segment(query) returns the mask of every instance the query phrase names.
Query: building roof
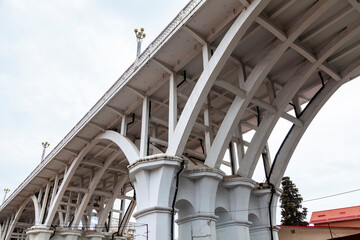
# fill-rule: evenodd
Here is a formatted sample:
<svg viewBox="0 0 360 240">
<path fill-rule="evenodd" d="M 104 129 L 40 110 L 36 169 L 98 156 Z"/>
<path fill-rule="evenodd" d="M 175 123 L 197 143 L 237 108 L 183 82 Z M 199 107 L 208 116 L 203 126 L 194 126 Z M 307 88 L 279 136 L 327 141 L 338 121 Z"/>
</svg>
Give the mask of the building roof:
<svg viewBox="0 0 360 240">
<path fill-rule="evenodd" d="M 339 239 L 346 240 L 358 240 L 360 238 L 360 234 L 356 234 L 352 235 L 341 237 L 336 238 L 338 239 L 341 240 Z"/>
<path fill-rule="evenodd" d="M 332 222 L 346 221 L 358 219 L 360 218 L 360 206 L 356 206 L 352 207 L 343 208 L 328 210 L 313 212 L 310 221 L 310 223 L 316 224 L 320 224 Z"/>
<path fill-rule="evenodd" d="M 324 228 L 328 229 L 330 227 L 326 226 L 305 226 L 289 225 L 277 225 L 277 227 L 282 228 L 299 228 L 316 229 L 320 229 Z M 360 227 L 355 227 L 349 226 L 351 227 L 339 226 L 331 226 L 331 229 L 347 229 L 360 230 Z"/>
</svg>

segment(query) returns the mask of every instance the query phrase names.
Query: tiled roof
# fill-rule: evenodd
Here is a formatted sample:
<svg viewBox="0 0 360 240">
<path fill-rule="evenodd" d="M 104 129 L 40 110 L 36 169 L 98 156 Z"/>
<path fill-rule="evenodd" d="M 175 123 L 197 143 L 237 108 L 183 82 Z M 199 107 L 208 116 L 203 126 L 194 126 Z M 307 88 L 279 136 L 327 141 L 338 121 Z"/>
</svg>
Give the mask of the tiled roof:
<svg viewBox="0 0 360 240">
<path fill-rule="evenodd" d="M 332 222 L 347 221 L 351 220 L 360 219 L 360 206 L 353 206 L 355 207 L 350 207 L 321 211 L 313 212 L 310 221 L 310 223 L 317 224 L 327 223 Z"/>
</svg>

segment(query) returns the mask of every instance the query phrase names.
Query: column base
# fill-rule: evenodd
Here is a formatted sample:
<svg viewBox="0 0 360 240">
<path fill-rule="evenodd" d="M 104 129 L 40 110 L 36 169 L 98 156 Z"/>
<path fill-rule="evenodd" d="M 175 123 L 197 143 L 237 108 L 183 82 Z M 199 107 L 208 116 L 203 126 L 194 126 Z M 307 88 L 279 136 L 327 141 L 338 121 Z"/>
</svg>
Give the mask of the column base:
<svg viewBox="0 0 360 240">
<path fill-rule="evenodd" d="M 237 240 L 250 240 L 250 236 L 249 229 L 251 222 L 247 221 L 245 222 L 230 220 L 231 221 L 219 222 L 216 224 L 217 236 L 218 239 Z"/>
<path fill-rule="evenodd" d="M 260 226 L 256 227 L 252 227 L 250 230 L 250 232 L 251 240 L 271 240 L 271 234 L 269 228 L 271 227 L 263 226 Z M 278 240 L 278 233 L 279 229 L 278 227 L 274 227 L 273 230 L 273 238 L 274 240 Z"/>
<path fill-rule="evenodd" d="M 166 207 L 160 207 L 157 206 L 143 209 L 133 214 L 134 218 L 136 218 L 137 224 L 136 235 L 140 235 L 137 239 L 144 239 L 144 236 L 148 235 L 148 239 L 165 240 L 170 239 L 170 235 L 171 217 L 172 208 Z M 151 229 L 151 231 L 148 230 Z"/>
<path fill-rule="evenodd" d="M 40 227 L 34 226 L 28 229 L 27 229 L 26 233 L 29 238 L 29 240 L 48 240 L 53 233 L 54 231 L 49 229 L 45 227 Z"/>
<path fill-rule="evenodd" d="M 218 216 L 211 214 L 195 214 L 176 220 L 179 227 L 179 240 L 185 240 L 189 239 L 198 240 L 216 240 L 216 221 L 218 218 Z"/>
<path fill-rule="evenodd" d="M 67 228 L 64 228 L 56 230 L 56 235 L 53 237 L 57 238 L 53 240 L 77 240 L 82 234 L 82 232 L 77 230 L 72 230 Z"/>
<path fill-rule="evenodd" d="M 85 238 L 88 240 L 101 240 L 105 238 L 105 234 L 92 231 L 93 232 L 86 232 L 85 234 Z"/>
</svg>

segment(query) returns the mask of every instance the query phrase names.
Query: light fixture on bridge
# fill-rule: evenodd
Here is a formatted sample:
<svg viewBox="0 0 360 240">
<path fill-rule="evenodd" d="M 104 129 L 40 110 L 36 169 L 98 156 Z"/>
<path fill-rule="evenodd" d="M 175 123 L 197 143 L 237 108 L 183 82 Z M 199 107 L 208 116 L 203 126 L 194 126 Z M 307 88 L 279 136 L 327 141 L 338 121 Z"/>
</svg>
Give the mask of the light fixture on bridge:
<svg viewBox="0 0 360 240">
<path fill-rule="evenodd" d="M 41 160 L 42 162 L 44 160 L 46 149 L 47 148 L 50 146 L 50 143 L 46 142 L 42 142 L 43 150 Z"/>
<path fill-rule="evenodd" d="M 138 29 L 134 29 L 135 34 L 137 39 L 137 59 L 140 55 L 141 51 L 141 44 L 142 40 L 146 37 L 146 34 L 144 32 L 144 28 L 141 28 L 140 31 Z"/>
<path fill-rule="evenodd" d="M 4 189 L 5 195 L 4 193 L 3 203 L 5 201 L 7 194 L 10 190 L 11 189 L 6 188 Z"/>
</svg>

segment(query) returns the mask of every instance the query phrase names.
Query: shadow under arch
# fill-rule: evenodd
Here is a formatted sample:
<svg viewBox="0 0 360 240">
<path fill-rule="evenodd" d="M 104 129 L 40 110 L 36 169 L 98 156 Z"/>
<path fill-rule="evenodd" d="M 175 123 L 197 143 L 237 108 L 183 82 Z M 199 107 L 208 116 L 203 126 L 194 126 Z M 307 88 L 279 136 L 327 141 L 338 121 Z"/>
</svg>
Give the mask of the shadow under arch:
<svg viewBox="0 0 360 240">
<path fill-rule="evenodd" d="M 229 213 L 225 208 L 221 207 L 217 207 L 215 210 L 215 216 L 216 214 L 219 218 L 218 217 L 216 224 L 231 220 L 231 217 Z"/>
<path fill-rule="evenodd" d="M 258 216 L 252 213 L 251 212 L 248 216 L 248 221 L 252 223 L 251 224 L 250 228 L 257 227 L 262 225 L 260 220 Z"/>
<path fill-rule="evenodd" d="M 194 214 L 195 212 L 193 205 L 187 200 L 183 199 L 179 200 L 178 200 L 175 205 L 175 208 L 179 210 L 178 215 L 178 219 L 182 219 L 188 216 L 190 216 Z"/>
</svg>

